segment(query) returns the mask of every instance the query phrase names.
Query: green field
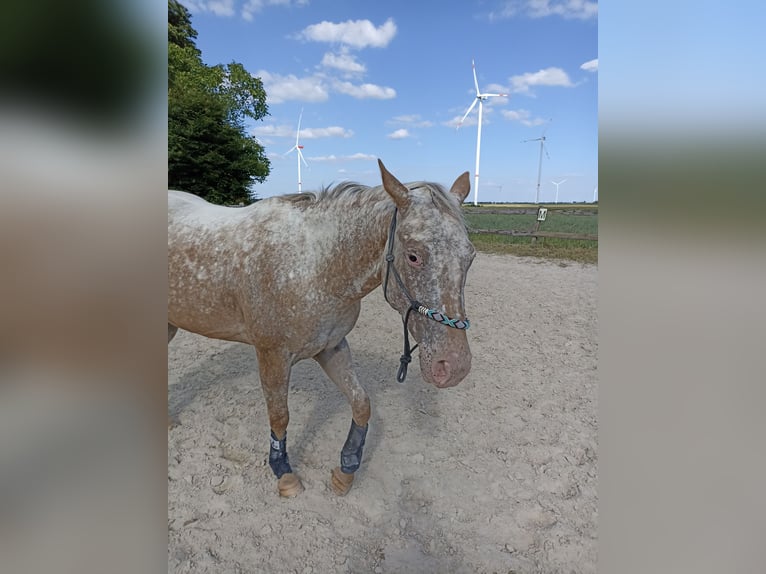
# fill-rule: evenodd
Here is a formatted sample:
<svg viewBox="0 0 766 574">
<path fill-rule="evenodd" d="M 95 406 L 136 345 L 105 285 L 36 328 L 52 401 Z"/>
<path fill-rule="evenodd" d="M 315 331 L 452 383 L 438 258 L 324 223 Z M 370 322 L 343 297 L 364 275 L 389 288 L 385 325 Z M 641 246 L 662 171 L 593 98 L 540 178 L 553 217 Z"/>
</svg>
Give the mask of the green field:
<svg viewBox="0 0 766 574">
<path fill-rule="evenodd" d="M 478 250 L 572 260 L 590 263 L 596 263 L 598 259 L 598 241 L 554 238 L 542 238 L 520 237 L 471 233 L 470 238 Z M 536 221 L 536 206 L 524 205 L 488 205 L 481 207 L 465 206 L 465 221 L 470 229 L 529 231 L 534 228 Z M 540 231 L 572 233 L 598 235 L 598 207 L 593 205 L 573 204 L 545 205 L 548 209 L 547 219 L 538 226 Z M 486 212 L 500 209 L 529 210 L 528 214 L 498 214 Z"/>
</svg>

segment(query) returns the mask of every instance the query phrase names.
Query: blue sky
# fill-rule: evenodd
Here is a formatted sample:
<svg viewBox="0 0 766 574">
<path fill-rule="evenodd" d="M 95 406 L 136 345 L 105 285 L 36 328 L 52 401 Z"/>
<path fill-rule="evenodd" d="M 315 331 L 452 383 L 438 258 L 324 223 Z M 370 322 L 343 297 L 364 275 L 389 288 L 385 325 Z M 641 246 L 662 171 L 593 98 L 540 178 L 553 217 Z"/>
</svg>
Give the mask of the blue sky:
<svg viewBox="0 0 766 574">
<path fill-rule="evenodd" d="M 598 173 L 598 115 L 597 111 L 598 57 L 597 3 L 583 0 L 472 0 L 456 3 L 428 1 L 353 2 L 345 0 L 181 0 L 189 9 L 205 63 L 239 62 L 264 82 L 270 114 L 262 121 L 248 123 L 248 130 L 263 143 L 271 161 L 271 175 L 254 189 L 262 197 L 297 191 L 297 159 L 295 153 L 283 155 L 294 146 L 299 113 L 303 110 L 300 137 L 308 167 L 301 166 L 303 192 L 349 179 L 373 186 L 381 183 L 375 159 L 379 157 L 401 181 L 429 180 L 449 186 L 461 172 L 470 171 L 472 188 L 468 201 L 473 201 L 478 104 L 457 130 L 456 125 L 475 98 L 471 61 L 475 59 L 480 91 L 509 94 L 484 101 L 478 201 L 535 201 L 540 143 L 521 141 L 538 138 L 545 132 L 548 156 L 544 155 L 539 199 L 553 202 L 556 188 L 552 182 L 567 179 L 559 188 L 559 201 L 592 201 Z"/>
</svg>

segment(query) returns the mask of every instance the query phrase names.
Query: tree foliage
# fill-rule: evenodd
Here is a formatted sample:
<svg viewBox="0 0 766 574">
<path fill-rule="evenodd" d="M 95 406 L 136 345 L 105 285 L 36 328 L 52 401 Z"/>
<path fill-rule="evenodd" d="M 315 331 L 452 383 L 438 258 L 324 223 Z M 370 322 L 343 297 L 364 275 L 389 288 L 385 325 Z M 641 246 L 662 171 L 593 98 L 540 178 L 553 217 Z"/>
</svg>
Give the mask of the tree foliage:
<svg viewBox="0 0 766 574">
<path fill-rule="evenodd" d="M 260 142 L 245 133 L 245 118 L 259 120 L 268 114 L 265 91 L 260 79 L 252 76 L 241 64 L 235 62 L 225 65 L 208 66 L 202 62 L 201 53 L 194 41 L 198 34 L 192 26 L 189 11 L 176 0 L 168 0 L 168 186 L 194 193 L 214 203 L 228 204 L 249 203 L 253 200 L 251 186 L 255 182 L 263 182 L 269 174 L 270 163 Z"/>
</svg>

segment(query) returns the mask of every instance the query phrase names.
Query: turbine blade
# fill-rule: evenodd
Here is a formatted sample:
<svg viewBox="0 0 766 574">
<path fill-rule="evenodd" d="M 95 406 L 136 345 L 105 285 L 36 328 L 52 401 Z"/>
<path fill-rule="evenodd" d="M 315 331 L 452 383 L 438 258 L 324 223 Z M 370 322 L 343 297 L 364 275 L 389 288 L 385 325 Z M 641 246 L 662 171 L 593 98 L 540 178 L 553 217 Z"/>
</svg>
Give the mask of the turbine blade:
<svg viewBox="0 0 766 574">
<path fill-rule="evenodd" d="M 299 117 L 298 125 L 296 135 L 296 146 L 298 145 L 299 141 L 300 128 L 302 117 L 303 109 L 302 107 Z"/>
<path fill-rule="evenodd" d="M 478 100 L 476 97 L 458 124 L 457 128 L 459 128 L 462 124 L 465 119 L 469 114 L 475 106 Z"/>
<path fill-rule="evenodd" d="M 286 152 L 282 155 L 284 156 L 288 155 L 290 153 L 296 149 L 297 149 L 297 145 L 291 148 Z"/>
<path fill-rule="evenodd" d="M 308 167 L 308 165 L 299 147 L 298 150 L 298 154 L 300 158 L 303 162 L 306 167 Z"/>
<path fill-rule="evenodd" d="M 478 84 L 477 77 L 474 60 L 472 58 L 472 68 L 475 87 L 477 96 L 480 94 L 479 86 Z"/>
<path fill-rule="evenodd" d="M 507 94 L 493 93 L 485 93 L 480 95 L 483 97 L 508 97 L 508 95 Z"/>
</svg>

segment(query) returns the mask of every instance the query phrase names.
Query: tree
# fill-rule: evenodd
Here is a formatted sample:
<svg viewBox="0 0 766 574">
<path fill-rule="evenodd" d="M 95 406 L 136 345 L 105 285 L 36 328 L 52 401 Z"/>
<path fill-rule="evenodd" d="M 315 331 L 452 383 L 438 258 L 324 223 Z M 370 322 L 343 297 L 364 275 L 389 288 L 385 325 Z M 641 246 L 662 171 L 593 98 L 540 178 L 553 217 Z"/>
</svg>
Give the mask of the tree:
<svg viewBox="0 0 766 574">
<path fill-rule="evenodd" d="M 255 138 L 246 134 L 244 124 L 245 118 L 259 120 L 268 114 L 265 91 L 260 79 L 252 76 L 241 64 L 234 62 L 227 65 L 208 66 L 202 62 L 201 53 L 194 42 L 197 33 L 192 26 L 189 11 L 176 0 L 168 1 L 168 187 L 190 191 L 214 203 L 228 204 L 249 203 L 253 201 L 251 186 L 254 182 L 263 182 L 269 174 L 270 164 L 262 146 Z"/>
<path fill-rule="evenodd" d="M 168 42 L 184 48 L 190 48 L 199 55 L 199 51 L 193 41 L 197 38 L 197 33 L 192 26 L 189 11 L 176 0 L 169 0 L 168 9 Z"/>
</svg>

